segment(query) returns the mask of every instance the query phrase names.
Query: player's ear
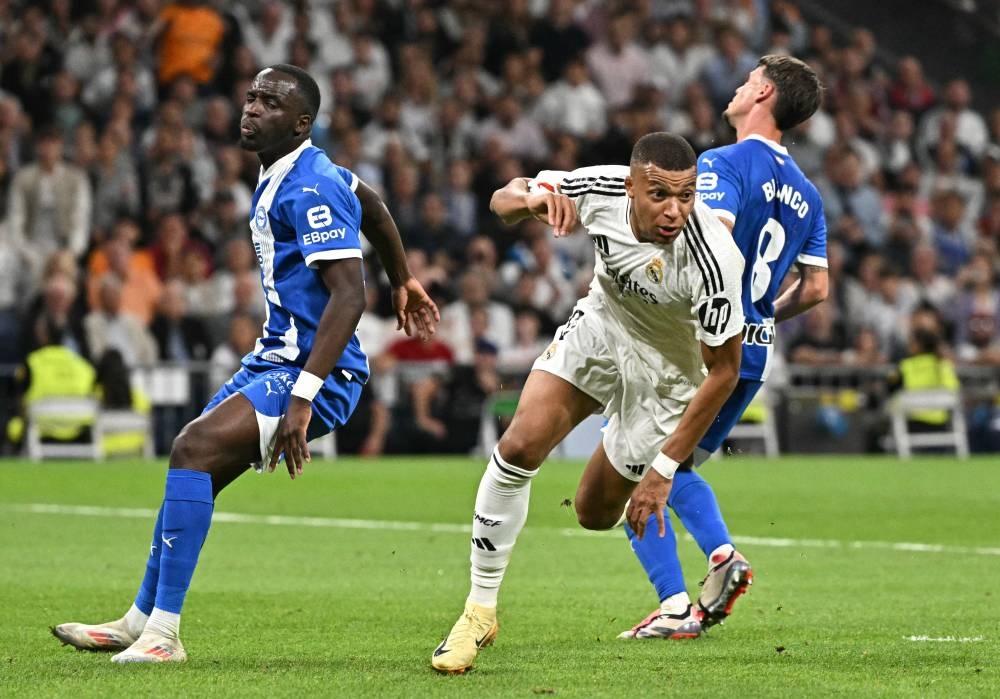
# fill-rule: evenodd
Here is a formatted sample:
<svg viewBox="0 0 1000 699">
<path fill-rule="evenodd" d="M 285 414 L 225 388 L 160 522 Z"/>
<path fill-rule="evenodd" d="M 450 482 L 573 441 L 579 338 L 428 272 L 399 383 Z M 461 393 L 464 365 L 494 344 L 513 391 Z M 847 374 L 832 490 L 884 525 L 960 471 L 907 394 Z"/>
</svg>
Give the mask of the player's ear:
<svg viewBox="0 0 1000 699">
<path fill-rule="evenodd" d="M 625 189 L 628 197 L 634 198 L 633 190 L 634 188 L 634 183 L 631 175 L 627 175 L 624 182 Z"/>
<path fill-rule="evenodd" d="M 776 95 L 776 86 L 768 80 L 761 80 L 761 86 L 758 92 L 756 102 L 764 102 Z"/>
<path fill-rule="evenodd" d="M 307 114 L 301 114 L 298 118 L 296 123 L 295 130 L 296 135 L 299 136 L 309 134 L 313 121 L 312 117 Z"/>
</svg>

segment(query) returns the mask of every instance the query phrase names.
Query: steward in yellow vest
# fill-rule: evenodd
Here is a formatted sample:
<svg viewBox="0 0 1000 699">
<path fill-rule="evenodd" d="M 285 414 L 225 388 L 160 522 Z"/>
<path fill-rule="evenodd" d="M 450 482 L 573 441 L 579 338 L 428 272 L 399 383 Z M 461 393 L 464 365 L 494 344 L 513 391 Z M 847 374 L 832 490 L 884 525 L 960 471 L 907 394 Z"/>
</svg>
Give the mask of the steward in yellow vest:
<svg viewBox="0 0 1000 699">
<path fill-rule="evenodd" d="M 903 390 L 959 390 L 960 384 L 952 362 L 938 353 L 939 340 L 936 334 L 924 329 L 919 329 L 914 331 L 911 341 L 911 356 L 900 361 L 898 367 L 898 382 Z M 948 412 L 943 410 L 921 410 L 912 412 L 907 416 L 910 421 L 922 424 L 932 428 L 943 428 L 948 422 Z"/>
<path fill-rule="evenodd" d="M 17 370 L 16 378 L 21 385 L 27 385 L 22 397 L 22 406 L 25 410 L 40 399 L 54 397 L 94 397 L 96 374 L 94 367 L 85 359 L 65 346 L 59 345 L 48 345 L 29 353 L 24 366 Z M 54 415 L 38 425 L 41 438 L 62 441 L 72 441 L 80 438 L 93 423 L 93 419 L 60 419 L 58 415 Z M 22 439 L 24 430 L 24 417 L 15 417 L 10 420 L 7 427 L 8 438 L 16 444 Z"/>
</svg>

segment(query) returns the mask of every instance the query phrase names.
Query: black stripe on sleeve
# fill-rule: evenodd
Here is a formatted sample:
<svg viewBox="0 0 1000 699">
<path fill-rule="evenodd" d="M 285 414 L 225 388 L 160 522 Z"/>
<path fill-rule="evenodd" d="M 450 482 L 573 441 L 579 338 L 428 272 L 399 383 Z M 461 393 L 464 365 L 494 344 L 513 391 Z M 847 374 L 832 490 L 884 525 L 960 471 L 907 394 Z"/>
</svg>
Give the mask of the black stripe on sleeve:
<svg viewBox="0 0 1000 699">
<path fill-rule="evenodd" d="M 692 249 L 697 251 L 696 256 L 701 258 L 697 261 L 706 279 L 706 289 L 712 295 L 722 292 L 724 288 L 723 277 L 717 260 L 707 243 L 700 224 L 696 215 L 693 212 L 688 221 L 689 234 L 688 238 L 692 243 Z"/>
</svg>

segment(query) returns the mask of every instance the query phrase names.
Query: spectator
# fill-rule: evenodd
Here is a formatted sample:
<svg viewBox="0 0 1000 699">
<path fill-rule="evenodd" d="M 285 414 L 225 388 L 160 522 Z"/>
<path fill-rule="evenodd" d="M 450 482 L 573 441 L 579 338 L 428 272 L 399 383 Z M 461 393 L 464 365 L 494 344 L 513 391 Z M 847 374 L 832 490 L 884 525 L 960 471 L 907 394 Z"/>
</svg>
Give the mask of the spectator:
<svg viewBox="0 0 1000 699">
<path fill-rule="evenodd" d="M 498 371 L 510 375 L 526 375 L 530 370 L 534 362 L 548 346 L 549 338 L 542 335 L 543 325 L 542 315 L 532 307 L 521 306 L 515 312 L 515 338 L 512 345 L 499 354 L 497 365 Z"/>
<path fill-rule="evenodd" d="M 481 148 L 488 148 L 492 140 L 501 153 L 528 160 L 542 160 L 548 155 L 549 149 L 542 130 L 537 121 L 523 114 L 521 104 L 514 95 L 508 93 L 500 96 L 496 101 L 493 114 L 482 123 L 479 132 L 479 143 Z"/>
<path fill-rule="evenodd" d="M 472 171 L 468 161 L 461 159 L 455 159 L 449 163 L 447 173 L 447 181 L 442 194 L 449 222 L 463 239 L 462 247 L 476 233 L 478 217 L 475 196 L 471 189 L 472 179 Z"/>
<path fill-rule="evenodd" d="M 959 78 L 948 82 L 944 90 L 941 105 L 927 112 L 921 120 L 918 137 L 918 149 L 930 151 L 937 145 L 941 137 L 942 121 L 949 117 L 954 120 L 954 134 L 959 145 L 967 149 L 975 159 L 981 156 L 989 141 L 989 132 L 984 118 L 970 107 L 972 99 L 971 88 L 966 80 Z"/>
<path fill-rule="evenodd" d="M 957 279 L 960 290 L 954 307 L 953 316 L 956 329 L 957 355 L 959 359 L 970 362 L 1000 366 L 1000 289 L 997 284 L 997 277 L 991 258 L 984 254 L 975 254 L 960 272 Z"/>
<path fill-rule="evenodd" d="M 84 316 L 76 302 L 78 292 L 76 276 L 63 271 L 54 271 L 44 279 L 40 299 L 31 304 L 31 312 L 26 316 L 23 334 L 24 342 L 23 350 L 29 353 L 37 349 L 52 345 L 60 345 L 84 358 L 92 357 L 91 346 L 84 325 Z"/>
<path fill-rule="evenodd" d="M 635 15 L 628 11 L 621 11 L 613 17 L 604 39 L 590 47 L 586 53 L 586 62 L 596 83 L 611 109 L 630 103 L 634 99 L 637 88 L 651 83 L 650 68 L 650 58 L 647 51 L 635 39 Z"/>
<path fill-rule="evenodd" d="M 667 95 L 667 103 L 677 106 L 688 85 L 696 82 L 710 60 L 714 57 L 715 53 L 712 47 L 697 40 L 693 30 L 691 17 L 684 15 L 678 15 L 666 21 L 666 41 L 657 42 L 650 51 L 650 74 L 653 84 Z"/>
<path fill-rule="evenodd" d="M 804 314 L 804 326 L 789 345 L 788 354 L 790 362 L 811 365 L 838 365 L 847 346 L 843 328 L 834 321 L 833 310 L 829 304 L 822 303 Z"/>
<path fill-rule="evenodd" d="M 96 309 L 100 306 L 100 291 L 105 275 L 113 275 L 122 282 L 122 309 L 146 325 L 151 321 L 163 291 L 163 285 L 155 270 L 153 259 L 148 251 L 136 249 L 139 232 L 134 222 L 128 219 L 122 219 L 116 225 L 111 235 L 91 257 L 88 265 L 87 294 L 89 308 Z"/>
<path fill-rule="evenodd" d="M 15 243 L 31 253 L 36 265 L 54 251 L 66 247 L 79 258 L 89 245 L 92 194 L 89 179 L 80 169 L 63 161 L 63 137 L 56 128 L 46 128 L 37 137 L 37 162 L 20 169 L 14 177 L 10 187 L 8 212 L 11 234 Z"/>
<path fill-rule="evenodd" d="M 225 340 L 214 347 L 209 359 L 211 367 L 209 380 L 211 389 L 220 387 L 239 369 L 242 358 L 253 350 L 255 342 L 260 330 L 259 324 L 250 316 L 238 313 L 228 317 L 229 325 Z"/>
<path fill-rule="evenodd" d="M 423 249 L 433 260 L 441 256 L 446 262 L 446 266 L 450 267 L 449 257 L 458 259 L 465 242 L 448 220 L 448 212 L 441 197 L 435 193 L 428 193 L 421 198 L 419 218 L 415 226 L 405 231 L 404 237 L 408 245 Z"/>
<path fill-rule="evenodd" d="M 182 276 L 185 268 L 184 255 L 189 250 L 195 250 L 209 261 L 209 267 L 211 256 L 206 244 L 191 237 L 188 225 L 184 217 L 176 213 L 171 213 L 162 217 L 157 228 L 156 238 L 150 248 L 156 271 L 162 281 L 166 281 Z"/>
<path fill-rule="evenodd" d="M 142 200 L 147 222 L 152 223 L 171 214 L 187 214 L 195 210 L 198 204 L 198 194 L 190 165 L 180 158 L 181 144 L 181 134 L 175 129 L 165 125 L 155 128 L 153 143 L 141 168 L 140 177 Z"/>
<path fill-rule="evenodd" d="M 119 352 L 129 369 L 142 365 L 150 365 L 156 361 L 157 355 L 155 341 L 141 321 L 124 311 L 122 301 L 122 280 L 114 274 L 108 274 L 101 279 L 98 295 L 98 306 L 84 317 L 83 324 L 92 356 L 100 357 L 108 349 L 115 349 Z"/>
<path fill-rule="evenodd" d="M 244 44 L 249 50 L 258 66 L 265 66 L 288 62 L 290 45 L 295 35 L 292 16 L 283 2 L 270 0 L 261 5 L 256 17 L 252 19 L 242 3 L 237 3 L 233 8 L 233 13 L 239 24 Z M 301 66 L 308 69 L 310 66 Z"/>
<path fill-rule="evenodd" d="M 80 82 L 90 79 L 112 63 L 111 53 L 107 36 L 101 33 L 100 21 L 96 14 L 88 12 L 79 18 L 69 35 L 63 60 L 63 66 Z"/>
<path fill-rule="evenodd" d="M 0 74 L 0 87 L 17 97 L 35 125 L 47 124 L 49 117 L 50 93 L 50 82 L 59 69 L 60 58 L 58 53 L 40 30 L 24 27 L 12 37 L 9 55 L 5 52 L 3 70 Z"/>
<path fill-rule="evenodd" d="M 353 59 L 351 64 L 352 80 L 359 98 L 363 107 L 370 110 L 380 101 L 392 85 L 392 74 L 388 52 L 383 44 L 370 33 L 360 32 L 354 36 L 352 45 Z"/>
<path fill-rule="evenodd" d="M 828 222 L 835 226 L 841 216 L 849 215 L 855 219 L 869 244 L 877 248 L 884 240 L 884 232 L 881 226 L 881 201 L 877 190 L 865 180 L 860 157 L 854 149 L 846 145 L 832 147 L 827 153 L 823 176 L 815 183 L 823 197 L 824 207 Z"/>
<path fill-rule="evenodd" d="M 960 193 L 946 189 L 934 194 L 932 201 L 932 238 L 937 251 L 941 271 L 947 275 L 955 275 L 961 266 L 969 260 L 971 248 L 976 233 L 965 225 L 965 202 Z"/>
<path fill-rule="evenodd" d="M 956 292 L 956 285 L 952 278 L 941 273 L 938 269 L 937 249 L 930 243 L 921 243 L 914 247 L 910 257 L 909 268 L 909 278 L 903 281 L 907 288 L 905 292 L 916 300 L 914 307 L 920 303 L 929 303 L 940 313 L 947 313 L 953 308 Z"/>
<path fill-rule="evenodd" d="M 555 81 L 563 74 L 566 63 L 572 58 L 583 53 L 590 44 L 590 39 L 584 30 L 573 19 L 574 4 L 573 0 L 549 0 L 546 16 L 536 22 L 530 33 L 530 43 L 534 46 L 540 47 L 542 53 L 540 65 L 545 81 Z"/>
<path fill-rule="evenodd" d="M 78 96 L 80 84 L 74 76 L 65 69 L 53 75 L 51 87 L 51 100 L 49 111 L 51 123 L 61 130 L 64 136 L 73 133 L 86 117 L 84 110 L 78 100 Z"/>
<path fill-rule="evenodd" d="M 453 348 L 456 362 L 468 364 L 472 362 L 474 340 L 471 329 L 470 319 L 474 310 L 481 308 L 487 310 L 489 333 L 486 338 L 502 350 L 512 345 L 514 334 L 513 313 L 507 305 L 489 299 L 490 290 L 487 280 L 475 269 L 470 269 L 459 279 L 459 299 L 444 307 L 441 313 L 440 336 Z"/>
<path fill-rule="evenodd" d="M 890 106 L 895 109 L 905 110 L 915 119 L 920 117 L 935 104 L 936 98 L 934 91 L 925 79 L 921 63 L 918 58 L 911 56 L 904 56 L 898 61 L 897 66 L 896 76 L 889 88 L 888 97 Z"/>
<path fill-rule="evenodd" d="M 121 94 L 126 95 L 137 110 L 144 113 L 150 113 L 156 104 L 156 83 L 152 72 L 138 60 L 138 47 L 134 39 L 123 33 L 117 33 L 110 40 L 112 61 L 97 72 L 89 76 L 81 94 L 82 103 L 94 114 L 106 113 L 114 97 Z"/>
<path fill-rule="evenodd" d="M 701 76 L 716 112 L 722 112 L 733 96 L 736 90 L 745 80 L 747 75 L 756 67 L 757 57 L 747 49 L 743 36 L 732 26 L 723 24 L 715 33 L 715 42 L 718 52 L 705 66 Z"/>
<path fill-rule="evenodd" d="M 8 364 L 15 363 L 21 359 L 21 311 L 32 283 L 30 259 L 19 246 L 15 245 L 4 222 L 0 218 L 0 364 Z"/>
<path fill-rule="evenodd" d="M 925 168 L 921 183 L 921 190 L 924 195 L 929 197 L 932 193 L 948 189 L 957 192 L 965 203 L 962 224 L 964 230 L 971 232 L 981 210 L 984 197 L 983 183 L 980 179 L 969 176 L 961 165 L 961 156 L 957 142 L 951 139 L 938 141 L 930 168 Z M 975 238 L 970 238 L 967 242 L 973 243 Z"/>
<path fill-rule="evenodd" d="M 546 131 L 569 134 L 576 137 L 595 141 L 603 132 L 606 127 L 606 117 L 607 103 L 601 93 L 589 79 L 586 65 L 581 57 L 573 57 L 567 62 L 562 79 L 546 89 L 536 106 L 534 117 Z"/>
<path fill-rule="evenodd" d="M 889 185 L 894 185 L 899 174 L 906 167 L 916 162 L 917 156 L 913 143 L 914 131 L 914 121 L 910 112 L 899 110 L 892 114 L 885 136 L 880 145 L 883 170 Z"/>
<path fill-rule="evenodd" d="M 137 170 L 134 160 L 114 130 L 106 129 L 99 142 L 98 158 L 92 167 L 90 173 L 94 188 L 94 208 L 93 225 L 99 231 L 106 232 L 110 230 L 117 219 L 123 216 L 134 218 L 139 217 L 141 206 L 141 197 Z"/>
<path fill-rule="evenodd" d="M 158 356 L 161 361 L 176 362 L 204 361 L 208 359 L 212 349 L 212 345 L 205 325 L 198 317 L 190 313 L 186 296 L 185 283 L 178 278 L 167 282 L 161 295 L 158 310 L 151 323 L 150 327 L 158 348 Z"/>
<path fill-rule="evenodd" d="M 158 55 L 158 83 L 162 89 L 179 76 L 188 75 L 199 85 L 208 85 L 213 79 L 218 68 L 218 51 L 222 43 L 226 29 L 223 19 L 208 3 L 191 0 L 179 0 L 165 6 L 161 11 L 152 30 L 157 39 Z"/>
</svg>

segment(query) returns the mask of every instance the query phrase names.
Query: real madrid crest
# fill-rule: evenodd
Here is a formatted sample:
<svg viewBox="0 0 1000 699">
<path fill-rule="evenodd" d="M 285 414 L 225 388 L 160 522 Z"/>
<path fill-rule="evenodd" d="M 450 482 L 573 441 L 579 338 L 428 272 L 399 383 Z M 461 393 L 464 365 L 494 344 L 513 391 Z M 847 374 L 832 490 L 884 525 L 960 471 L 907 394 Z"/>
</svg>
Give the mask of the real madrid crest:
<svg viewBox="0 0 1000 699">
<path fill-rule="evenodd" d="M 661 284 L 664 278 L 663 267 L 663 263 L 662 259 L 657 257 L 652 260 L 645 268 L 645 275 L 650 282 L 657 285 Z"/>
<path fill-rule="evenodd" d="M 556 351 L 558 346 L 558 342 L 552 342 L 547 348 L 542 355 L 541 360 L 547 360 L 551 359 L 554 355 Z"/>
</svg>

